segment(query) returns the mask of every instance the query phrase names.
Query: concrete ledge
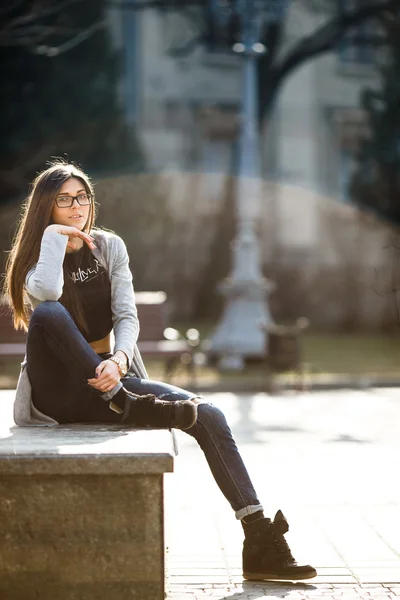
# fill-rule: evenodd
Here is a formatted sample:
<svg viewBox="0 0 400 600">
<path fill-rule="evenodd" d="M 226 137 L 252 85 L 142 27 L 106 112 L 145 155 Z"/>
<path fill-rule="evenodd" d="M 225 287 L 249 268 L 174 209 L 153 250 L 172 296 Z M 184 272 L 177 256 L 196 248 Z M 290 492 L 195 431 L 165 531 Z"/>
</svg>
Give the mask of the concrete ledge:
<svg viewBox="0 0 400 600">
<path fill-rule="evenodd" d="M 0 597 L 4 600 L 47 598 L 94 600 L 98 598 L 156 600 L 164 598 L 164 529 L 163 474 L 173 470 L 175 446 L 172 432 L 167 430 L 134 430 L 114 425 L 72 425 L 49 428 L 12 428 L 0 441 L 0 553 Z"/>
<path fill-rule="evenodd" d="M 136 430 L 125 427 L 110 425 L 81 425 L 76 424 L 51 427 L 9 428 L 9 434 L 0 439 L 0 476 L 21 474 L 25 475 L 44 474 L 50 475 L 73 474 L 79 475 L 98 474 L 143 474 L 172 472 L 176 446 L 173 434 L 168 430 L 146 429 Z"/>
</svg>

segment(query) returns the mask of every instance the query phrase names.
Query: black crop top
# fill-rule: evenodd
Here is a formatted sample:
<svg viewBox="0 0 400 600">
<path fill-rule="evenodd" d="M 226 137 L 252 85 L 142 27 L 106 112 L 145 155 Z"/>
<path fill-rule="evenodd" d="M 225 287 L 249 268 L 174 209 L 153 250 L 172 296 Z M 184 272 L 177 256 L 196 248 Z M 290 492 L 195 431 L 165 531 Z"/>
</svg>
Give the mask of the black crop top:
<svg viewBox="0 0 400 600">
<path fill-rule="evenodd" d="M 87 322 L 89 333 L 83 335 L 88 342 L 96 341 L 104 338 L 110 333 L 113 327 L 111 307 L 111 286 L 107 272 L 104 268 L 94 256 L 86 244 L 79 250 L 65 255 L 64 264 L 67 270 L 75 284 L 81 299 L 84 313 Z M 61 295 L 60 303 L 63 299 Z"/>
</svg>

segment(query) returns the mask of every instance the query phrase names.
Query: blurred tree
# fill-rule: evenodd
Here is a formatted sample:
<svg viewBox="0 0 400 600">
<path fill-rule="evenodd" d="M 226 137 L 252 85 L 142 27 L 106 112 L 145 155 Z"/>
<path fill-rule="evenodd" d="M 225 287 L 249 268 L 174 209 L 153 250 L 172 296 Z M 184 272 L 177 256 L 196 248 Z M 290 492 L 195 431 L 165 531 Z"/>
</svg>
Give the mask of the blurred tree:
<svg viewBox="0 0 400 600">
<path fill-rule="evenodd" d="M 65 14 L 75 7 L 82 8 L 83 0 L 60 0 L 56 2 L 50 2 L 46 0 L 12 0 L 0 8 L 0 46 L 15 47 L 22 47 L 34 53 L 55 56 L 73 48 L 92 36 L 95 32 L 104 27 L 106 21 L 101 16 L 93 21 L 91 18 L 86 25 L 83 21 L 67 22 Z"/>
<path fill-rule="evenodd" d="M 347 33 L 352 32 L 351 37 L 346 37 L 346 44 L 378 49 L 387 45 L 386 36 L 379 34 L 379 27 L 372 33 L 365 34 L 365 30 L 359 30 L 360 25 L 373 19 L 377 20 L 386 15 L 394 14 L 400 8 L 400 0 L 360 0 L 349 5 L 343 0 L 298 0 L 305 10 L 310 10 L 319 14 L 319 24 L 315 30 L 302 36 L 288 47 L 284 34 L 286 25 L 287 11 L 291 4 L 291 0 L 265 0 L 263 18 L 260 28 L 259 41 L 265 48 L 265 52 L 260 53 L 257 63 L 258 123 L 263 136 L 268 135 L 268 124 L 273 115 L 273 109 L 283 84 L 296 70 L 308 61 L 341 46 Z M 189 14 L 197 27 L 198 35 L 188 40 L 183 44 L 172 49 L 171 53 L 176 56 L 182 56 L 193 50 L 197 44 L 204 44 L 210 51 L 231 52 L 235 44 L 240 44 L 243 40 L 244 31 L 236 0 L 207 0 L 199 3 L 206 7 L 203 23 L 197 14 L 188 6 Z M 229 250 L 235 231 L 235 203 L 227 201 L 221 203 L 221 213 L 219 217 L 210 256 L 200 277 L 198 300 L 193 314 L 198 318 L 215 318 L 222 306 L 221 298 L 216 292 L 216 282 L 221 281 L 229 270 L 231 256 Z M 231 188 L 227 193 L 226 200 L 235 193 Z"/>
<path fill-rule="evenodd" d="M 367 115 L 370 134 L 361 144 L 358 154 L 358 166 L 350 184 L 350 193 L 357 204 L 371 209 L 379 215 L 395 223 L 400 224 L 400 72 L 400 20 L 387 17 L 384 22 L 389 42 L 389 59 L 381 72 L 382 78 L 381 90 L 366 89 L 362 95 L 361 104 Z"/>
<path fill-rule="evenodd" d="M 400 0 L 357 0 L 349 3 L 344 0 L 303 0 L 305 6 L 325 16 L 325 20 L 311 33 L 303 36 L 285 51 L 283 49 L 285 24 L 284 19 L 266 22 L 263 28 L 261 41 L 268 50 L 259 58 L 258 65 L 259 119 L 261 127 L 266 124 L 273 109 L 276 98 L 286 78 L 306 62 L 340 47 L 346 35 L 352 31 L 357 31 L 360 25 L 373 19 L 378 19 L 383 15 L 387 13 L 395 14 L 400 8 Z M 361 34 L 352 36 L 346 39 L 347 44 L 381 47 L 386 44 L 385 38 L 378 34 L 368 36 Z M 282 4 L 290 4 L 284 0 L 277 0 Z"/>
<path fill-rule="evenodd" d="M 54 3 L 49 0 L 14 0 L 9 6 L 0 10 L 0 46 L 20 46 L 48 56 L 57 56 L 81 44 L 105 26 L 104 7 L 111 7 L 136 11 L 151 9 L 176 12 L 186 18 L 188 27 L 179 31 L 179 44 L 170 49 L 170 55 L 182 56 L 192 52 L 200 43 L 212 50 L 231 52 L 234 44 L 243 41 L 243 23 L 238 0 L 99 0 L 64 0 Z M 400 0 L 353 0 L 349 3 L 345 0 L 297 0 L 303 7 L 325 17 L 313 32 L 306 34 L 288 48 L 283 38 L 287 12 L 293 0 L 262 0 L 258 6 L 260 29 L 259 41 L 267 51 L 260 54 L 258 62 L 258 81 L 260 125 L 267 120 L 281 85 L 292 72 L 307 61 L 332 50 L 340 44 L 348 31 L 353 31 L 368 20 L 380 18 L 387 14 L 398 15 Z M 376 37 L 362 33 L 351 36 L 346 43 L 374 46 L 385 44 L 385 39 L 380 36 Z"/>
<path fill-rule="evenodd" d="M 55 3 L 51 0 L 16 0 L 0 10 L 0 75 L 2 84 L 0 88 L 0 126 L 2 143 L 0 149 L 0 202 L 26 192 L 26 184 L 51 156 L 62 155 L 82 164 L 89 171 L 110 171 L 127 167 L 131 170 L 142 165 L 142 157 L 134 136 L 128 129 L 118 103 L 117 88 L 119 73 L 118 56 L 113 50 L 104 25 L 105 0 L 70 0 Z"/>
</svg>

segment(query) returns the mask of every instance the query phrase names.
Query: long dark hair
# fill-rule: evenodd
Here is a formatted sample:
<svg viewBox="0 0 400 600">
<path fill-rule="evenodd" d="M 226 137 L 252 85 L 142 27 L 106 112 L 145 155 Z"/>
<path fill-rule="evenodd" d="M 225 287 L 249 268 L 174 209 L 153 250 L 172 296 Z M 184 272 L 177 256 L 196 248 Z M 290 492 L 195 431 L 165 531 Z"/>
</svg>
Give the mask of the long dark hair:
<svg viewBox="0 0 400 600">
<path fill-rule="evenodd" d="M 76 165 L 58 159 L 48 164 L 51 165 L 39 174 L 32 183 L 29 195 L 22 207 L 22 211 L 6 265 L 5 283 L 3 289 L 6 300 L 12 311 L 14 328 L 27 331 L 29 323 L 29 305 L 24 287 L 27 274 L 32 267 L 36 264 L 39 258 L 42 237 L 46 227 L 52 223 L 51 215 L 55 198 L 62 185 L 70 178 L 75 178 L 81 181 L 85 189 L 93 198 L 88 218 L 83 230 L 89 233 L 94 226 L 96 209 L 93 186 L 88 176 Z M 87 324 L 85 320 L 81 303 L 72 279 L 63 264 L 64 280 L 62 303 L 70 313 L 81 332 L 87 332 Z"/>
</svg>

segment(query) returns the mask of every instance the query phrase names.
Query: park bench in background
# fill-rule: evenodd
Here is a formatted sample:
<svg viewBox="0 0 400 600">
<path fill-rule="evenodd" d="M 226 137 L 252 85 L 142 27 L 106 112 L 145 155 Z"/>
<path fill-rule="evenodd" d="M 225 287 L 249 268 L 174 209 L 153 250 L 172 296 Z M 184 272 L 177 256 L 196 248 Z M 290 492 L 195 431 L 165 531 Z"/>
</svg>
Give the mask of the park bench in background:
<svg viewBox="0 0 400 600">
<path fill-rule="evenodd" d="M 198 330 L 192 329 L 187 330 L 186 338 L 182 338 L 177 330 L 168 326 L 168 314 L 167 295 L 162 291 L 156 292 L 136 292 L 136 301 L 140 325 L 140 332 L 138 346 L 144 358 L 146 357 L 164 360 L 164 377 L 168 381 L 176 369 L 182 364 L 187 370 L 191 384 L 195 386 L 195 364 L 193 358 L 195 349 L 199 342 Z M 12 324 L 10 312 L 4 304 L 0 306 L 0 360 L 5 360 L 24 356 L 26 341 L 26 334 L 21 331 L 15 331 Z"/>
<path fill-rule="evenodd" d="M 191 384 L 195 386 L 195 371 L 194 352 L 199 343 L 199 332 L 195 329 L 189 329 L 186 333 L 186 338 L 182 338 L 177 330 L 168 326 L 168 307 L 166 294 L 162 291 L 156 292 L 136 292 L 136 302 L 140 325 L 140 330 L 138 346 L 143 357 L 163 359 L 165 368 L 164 375 L 166 381 L 168 381 L 176 368 L 180 365 L 184 365 L 187 369 Z"/>
</svg>

